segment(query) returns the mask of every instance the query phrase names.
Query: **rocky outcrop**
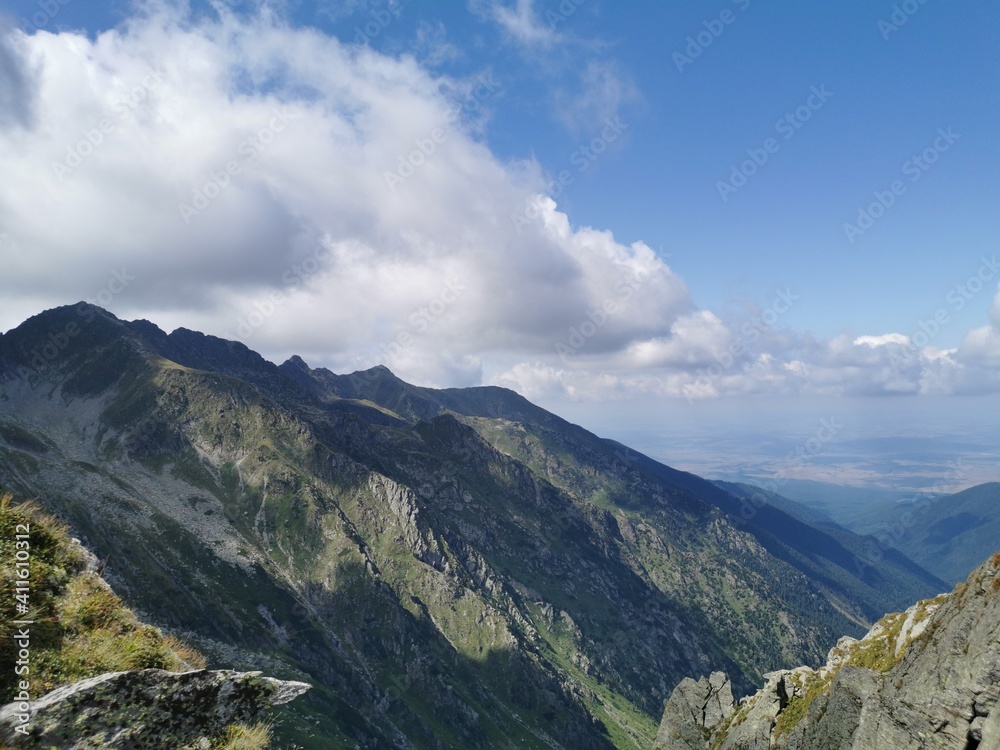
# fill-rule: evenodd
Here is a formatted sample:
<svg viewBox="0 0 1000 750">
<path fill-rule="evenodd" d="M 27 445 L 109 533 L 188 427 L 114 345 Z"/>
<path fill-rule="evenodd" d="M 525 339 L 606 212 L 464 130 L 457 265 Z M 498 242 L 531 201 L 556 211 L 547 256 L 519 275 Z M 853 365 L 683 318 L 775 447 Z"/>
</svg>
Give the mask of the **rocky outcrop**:
<svg viewBox="0 0 1000 750">
<path fill-rule="evenodd" d="M 244 672 L 200 670 L 178 673 L 155 669 L 108 673 L 61 687 L 30 703 L 30 711 L 23 711 L 26 704 L 14 702 L 0 709 L 0 742 L 26 748 L 37 747 L 77 750 L 96 747 L 105 748 L 154 749 L 208 746 L 209 739 L 223 732 L 229 724 L 247 720 L 269 706 L 287 703 L 310 689 L 308 684 L 264 677 L 258 672 Z"/>
<path fill-rule="evenodd" d="M 735 704 L 731 684 L 727 675 L 721 672 L 714 672 L 708 677 L 702 677 L 698 682 L 686 677 L 677 687 L 666 704 L 654 750 L 695 750 L 704 747 L 705 741 L 711 730 L 733 712 Z"/>
<path fill-rule="evenodd" d="M 770 673 L 764 688 L 741 702 L 726 718 L 712 726 L 686 706 L 698 704 L 704 682 L 682 681 L 667 702 L 655 749 L 704 750 L 708 748 L 723 750 L 881 750 L 885 749 L 1000 750 L 1000 557 L 997 553 L 951 593 L 916 604 L 905 612 L 885 616 L 859 641 L 844 637 L 830 653 L 826 664 L 816 671 L 807 667 Z"/>
</svg>

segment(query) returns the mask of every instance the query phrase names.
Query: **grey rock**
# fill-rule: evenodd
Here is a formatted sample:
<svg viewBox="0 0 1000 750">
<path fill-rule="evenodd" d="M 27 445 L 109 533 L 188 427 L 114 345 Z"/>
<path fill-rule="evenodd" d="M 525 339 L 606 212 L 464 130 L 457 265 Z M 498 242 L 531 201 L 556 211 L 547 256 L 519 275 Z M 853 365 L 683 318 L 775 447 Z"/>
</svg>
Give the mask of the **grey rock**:
<svg viewBox="0 0 1000 750">
<path fill-rule="evenodd" d="M 81 750 L 94 747 L 135 749 L 197 746 L 201 739 L 219 734 L 231 723 L 248 720 L 269 706 L 287 703 L 312 688 L 307 684 L 264 677 L 258 672 L 244 672 L 199 670 L 177 673 L 154 669 L 108 673 L 61 687 L 30 703 L 30 717 L 26 722 L 21 710 L 23 704 L 11 703 L 0 709 L 0 743 L 16 743 L 18 747 L 56 747 L 67 750 Z M 16 727 L 26 725 L 27 736 Z"/>
<path fill-rule="evenodd" d="M 767 685 L 742 703 L 730 720 L 708 728 L 693 711 L 682 711 L 697 684 L 686 680 L 672 695 L 660 729 L 674 738 L 700 737 L 701 744 L 658 744 L 656 748 L 695 748 L 718 747 L 724 750 L 885 750 L 1000 750 L 1000 552 L 985 563 L 950 594 L 920 603 L 903 613 L 885 616 L 861 641 L 843 638 L 829 654 L 827 664 L 816 671 L 806 667 L 767 674 Z M 799 705 L 794 719 L 780 720 L 783 711 L 812 688 L 812 703 Z"/>
<path fill-rule="evenodd" d="M 981 729 L 981 739 L 978 750 L 1000 750 L 1000 708 L 995 708 L 986 719 L 982 722 Z"/>
<path fill-rule="evenodd" d="M 733 713 L 734 701 L 731 684 L 727 675 L 721 672 L 714 672 L 708 677 L 702 677 L 699 682 L 687 677 L 676 687 L 666 703 L 654 750 L 701 750 L 706 747 L 706 741 L 710 734 L 710 730 Z"/>
<path fill-rule="evenodd" d="M 850 666 L 843 666 L 834 680 L 836 687 L 831 689 L 829 696 L 822 698 L 816 703 L 810 715 L 821 715 L 823 720 L 813 721 L 807 716 L 781 745 L 789 750 L 834 750 L 853 747 L 852 738 L 861 720 L 861 716 L 872 697 L 876 696 L 881 685 L 881 679 L 872 670 Z M 894 747 L 887 744 L 880 747 Z"/>
<path fill-rule="evenodd" d="M 745 713 L 739 724 L 733 727 L 722 747 L 726 750 L 765 750 L 771 746 L 770 739 L 777 716 L 788 703 L 791 672 L 786 670 L 781 670 L 764 675 L 767 681 L 763 689 L 744 704 Z"/>
</svg>

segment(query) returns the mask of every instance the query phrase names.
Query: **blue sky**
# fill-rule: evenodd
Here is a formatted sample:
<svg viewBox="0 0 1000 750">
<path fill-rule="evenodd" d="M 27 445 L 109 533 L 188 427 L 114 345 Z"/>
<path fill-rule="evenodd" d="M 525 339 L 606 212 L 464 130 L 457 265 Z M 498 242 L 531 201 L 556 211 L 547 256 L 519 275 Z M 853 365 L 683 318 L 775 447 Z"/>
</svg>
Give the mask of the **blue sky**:
<svg viewBox="0 0 1000 750">
<path fill-rule="evenodd" d="M 294 353 L 341 372 L 383 362 L 406 379 L 432 385 L 502 384 L 603 428 L 615 423 L 586 405 L 619 401 L 635 413 L 666 413 L 710 400 L 751 415 L 774 397 L 787 404 L 823 398 L 980 397 L 1000 391 L 1000 338 L 998 169 L 997 4 L 989 2 L 764 3 L 760 0 L 678 3 L 541 0 L 248 2 L 194 3 L 6 2 L 2 71 L 0 250 L 9 272 L 0 282 L 0 330 L 45 307 L 91 298 L 119 314 L 236 338 L 278 361 Z"/>
</svg>

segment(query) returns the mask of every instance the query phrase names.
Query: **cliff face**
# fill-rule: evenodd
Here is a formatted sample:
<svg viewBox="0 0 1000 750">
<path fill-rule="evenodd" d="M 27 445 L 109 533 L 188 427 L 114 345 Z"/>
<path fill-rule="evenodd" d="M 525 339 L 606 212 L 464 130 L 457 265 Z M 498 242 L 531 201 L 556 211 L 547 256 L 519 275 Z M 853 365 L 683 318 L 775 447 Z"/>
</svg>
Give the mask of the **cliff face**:
<svg viewBox="0 0 1000 750">
<path fill-rule="evenodd" d="M 920 602 L 904 612 L 885 616 L 859 641 L 844 637 L 830 653 L 826 664 L 817 671 L 806 667 L 770 673 L 764 688 L 737 705 L 725 700 L 708 712 L 691 711 L 691 706 L 713 706 L 718 694 L 711 685 L 723 683 L 724 675 L 715 673 L 710 680 L 682 682 L 668 700 L 654 750 L 695 749 L 747 750 L 779 747 L 788 750 L 866 750 L 936 748 L 951 750 L 1000 750 L 1000 556 L 998 552 L 949 594 Z"/>
</svg>

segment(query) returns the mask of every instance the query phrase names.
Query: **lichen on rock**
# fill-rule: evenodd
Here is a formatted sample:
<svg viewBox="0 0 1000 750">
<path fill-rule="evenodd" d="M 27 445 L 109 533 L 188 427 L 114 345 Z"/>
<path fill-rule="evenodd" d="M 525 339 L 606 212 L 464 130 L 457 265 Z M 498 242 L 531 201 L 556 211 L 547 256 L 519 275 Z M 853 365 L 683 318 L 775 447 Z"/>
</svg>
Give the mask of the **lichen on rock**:
<svg viewBox="0 0 1000 750">
<path fill-rule="evenodd" d="M 252 718 L 269 706 L 287 703 L 311 688 L 306 683 L 273 679 L 258 672 L 237 672 L 226 670 L 198 670 L 176 673 L 155 669 L 103 674 L 61 687 L 32 702 L 26 736 L 16 728 L 25 724 L 18 703 L 12 703 L 0 709 L 0 743 L 16 743 L 17 747 L 59 748 L 69 750 L 103 748 L 156 749 L 189 747 L 219 735 L 231 724 Z"/>
</svg>

